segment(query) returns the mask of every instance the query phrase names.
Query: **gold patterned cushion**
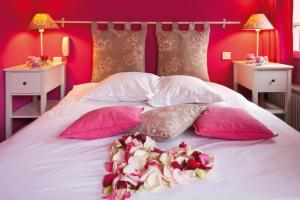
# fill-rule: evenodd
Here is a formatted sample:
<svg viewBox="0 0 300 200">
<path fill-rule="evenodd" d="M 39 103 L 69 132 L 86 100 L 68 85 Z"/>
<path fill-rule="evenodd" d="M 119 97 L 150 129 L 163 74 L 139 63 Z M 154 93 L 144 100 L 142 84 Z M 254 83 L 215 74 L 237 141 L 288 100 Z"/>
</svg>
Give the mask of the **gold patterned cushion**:
<svg viewBox="0 0 300 200">
<path fill-rule="evenodd" d="M 92 82 L 98 82 L 115 73 L 122 72 L 145 72 L 145 47 L 146 31 L 143 25 L 141 31 L 132 31 L 126 25 L 124 30 L 114 30 L 110 23 L 108 30 L 102 31 L 98 30 L 96 22 L 92 24 L 93 47 L 93 63 Z"/>
<path fill-rule="evenodd" d="M 207 67 L 207 52 L 209 40 L 209 31 L 210 33 L 209 25 L 205 25 L 204 30 L 200 32 L 195 30 L 181 31 L 176 28 L 171 31 L 164 31 L 157 27 L 158 54 L 158 75 L 162 76 L 175 75 L 185 75 L 194 76 L 202 79 L 208 81 L 209 79 Z"/>
<path fill-rule="evenodd" d="M 179 104 L 177 105 L 169 106 L 151 110 L 146 112 L 141 115 L 142 121 L 141 125 L 134 130 L 147 135 L 151 137 L 156 140 L 162 141 L 179 136 L 192 125 L 197 118 L 201 112 L 205 110 L 205 107 L 198 104 Z"/>
</svg>

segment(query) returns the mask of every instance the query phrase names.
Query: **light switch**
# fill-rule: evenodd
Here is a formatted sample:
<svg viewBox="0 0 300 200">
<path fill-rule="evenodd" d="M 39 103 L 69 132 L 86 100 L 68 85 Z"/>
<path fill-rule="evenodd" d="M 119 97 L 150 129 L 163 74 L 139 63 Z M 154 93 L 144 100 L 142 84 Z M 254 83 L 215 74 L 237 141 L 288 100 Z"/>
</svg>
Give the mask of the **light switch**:
<svg viewBox="0 0 300 200">
<path fill-rule="evenodd" d="M 231 52 L 222 52 L 222 60 L 231 60 Z"/>
</svg>

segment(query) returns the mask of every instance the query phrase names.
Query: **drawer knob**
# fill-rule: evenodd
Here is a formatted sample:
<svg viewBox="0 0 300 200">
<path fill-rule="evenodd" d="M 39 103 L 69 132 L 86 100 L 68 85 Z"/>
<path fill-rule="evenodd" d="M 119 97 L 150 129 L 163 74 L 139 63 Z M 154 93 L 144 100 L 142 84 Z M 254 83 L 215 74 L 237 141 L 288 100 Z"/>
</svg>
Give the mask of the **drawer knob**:
<svg viewBox="0 0 300 200">
<path fill-rule="evenodd" d="M 22 84 L 25 86 L 27 83 L 25 80 Z"/>
<path fill-rule="evenodd" d="M 275 79 L 273 79 L 272 78 L 271 83 L 274 83 L 275 81 Z"/>
</svg>

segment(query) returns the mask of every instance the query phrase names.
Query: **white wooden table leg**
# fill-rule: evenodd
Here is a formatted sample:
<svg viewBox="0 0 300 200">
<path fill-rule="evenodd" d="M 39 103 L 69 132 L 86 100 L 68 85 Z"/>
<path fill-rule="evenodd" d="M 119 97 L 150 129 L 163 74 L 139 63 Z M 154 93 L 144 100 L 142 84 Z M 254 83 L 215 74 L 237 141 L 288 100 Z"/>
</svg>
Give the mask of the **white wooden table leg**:
<svg viewBox="0 0 300 200">
<path fill-rule="evenodd" d="M 10 137 L 12 134 L 12 103 L 11 86 L 11 73 L 7 72 L 5 77 L 6 85 L 6 92 L 5 97 L 6 95 L 5 104 L 5 137 L 6 139 Z"/>
<path fill-rule="evenodd" d="M 62 65 L 61 68 L 61 79 L 60 94 L 60 99 L 62 99 L 65 95 L 65 65 Z"/>
<path fill-rule="evenodd" d="M 257 91 L 253 89 L 252 92 L 252 102 L 258 105 L 258 92 Z"/>
<path fill-rule="evenodd" d="M 292 90 L 291 81 L 291 70 L 288 70 L 287 87 L 287 92 L 285 94 L 285 103 L 284 107 L 285 113 L 285 120 L 289 125 L 290 121 L 290 112 L 289 108 L 290 110 L 291 96 L 291 88 Z"/>
<path fill-rule="evenodd" d="M 12 117 L 11 119 L 12 113 L 12 97 L 11 95 L 7 95 L 6 98 L 6 124 L 5 128 L 6 132 L 5 137 L 7 140 L 11 135 L 12 137 Z"/>
<path fill-rule="evenodd" d="M 40 102 L 40 106 L 41 114 L 43 114 L 46 110 L 47 95 L 47 93 L 43 93 L 42 95 L 41 93 Z"/>
</svg>

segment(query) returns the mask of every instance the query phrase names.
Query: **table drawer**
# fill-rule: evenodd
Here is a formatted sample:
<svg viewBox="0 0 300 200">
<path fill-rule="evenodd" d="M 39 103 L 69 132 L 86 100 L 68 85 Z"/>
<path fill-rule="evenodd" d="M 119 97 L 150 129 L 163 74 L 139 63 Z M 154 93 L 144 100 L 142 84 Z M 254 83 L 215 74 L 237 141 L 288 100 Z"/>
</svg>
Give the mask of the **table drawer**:
<svg viewBox="0 0 300 200">
<path fill-rule="evenodd" d="M 11 73 L 11 90 L 12 94 L 23 94 L 40 93 L 41 88 L 40 79 L 41 81 L 40 73 L 25 73 L 19 72 L 17 73 Z"/>
<path fill-rule="evenodd" d="M 287 90 L 287 71 L 258 71 L 256 75 L 256 87 L 259 93 L 260 92 L 270 92 L 283 91 Z"/>
</svg>

